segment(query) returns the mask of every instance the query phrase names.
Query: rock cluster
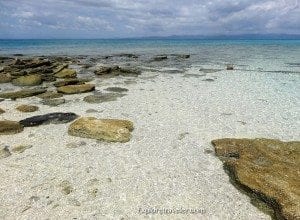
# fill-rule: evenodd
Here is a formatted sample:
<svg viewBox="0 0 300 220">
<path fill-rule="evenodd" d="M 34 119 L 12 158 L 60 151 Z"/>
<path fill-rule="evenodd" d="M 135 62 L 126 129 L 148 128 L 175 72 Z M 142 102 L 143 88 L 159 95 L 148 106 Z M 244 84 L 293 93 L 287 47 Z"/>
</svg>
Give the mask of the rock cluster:
<svg viewBox="0 0 300 220">
<path fill-rule="evenodd" d="M 212 143 L 214 145 L 216 154 L 224 163 L 224 168 L 229 171 L 230 176 L 233 180 L 235 182 L 245 190 L 261 199 L 274 209 L 275 214 L 278 219 L 285 219 L 289 220 L 300 219 L 300 186 L 299 182 L 300 178 L 300 142 L 283 142 L 278 140 L 268 139 L 221 139 L 217 140 L 213 140 Z"/>
<path fill-rule="evenodd" d="M 103 66 L 94 71 L 95 74 L 101 76 L 115 76 L 119 75 L 128 76 L 135 76 L 141 74 L 141 71 L 139 69 L 131 68 L 125 68 L 117 66 Z"/>
</svg>

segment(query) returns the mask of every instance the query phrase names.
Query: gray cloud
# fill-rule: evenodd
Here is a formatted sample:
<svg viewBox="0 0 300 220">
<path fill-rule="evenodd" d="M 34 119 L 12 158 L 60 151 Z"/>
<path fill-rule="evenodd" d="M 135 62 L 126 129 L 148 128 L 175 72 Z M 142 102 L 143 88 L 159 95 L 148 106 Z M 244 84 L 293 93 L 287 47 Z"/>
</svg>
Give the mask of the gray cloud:
<svg viewBox="0 0 300 220">
<path fill-rule="evenodd" d="M 292 33 L 300 34 L 300 12 L 298 0 L 233 0 L 229 1 L 221 0 L 212 0 L 208 1 L 202 0 L 154 0 L 152 1 L 144 0 L 46 0 L 42 1 L 28 0 L 0 0 L 0 28 L 1 26 L 0 38 L 13 37 L 21 38 L 34 36 L 37 37 L 70 37 L 74 38 L 87 37 L 95 38 L 110 37 L 151 36 L 157 35 L 161 36 L 177 34 L 177 35 L 196 34 L 231 34 L 254 33 Z"/>
</svg>

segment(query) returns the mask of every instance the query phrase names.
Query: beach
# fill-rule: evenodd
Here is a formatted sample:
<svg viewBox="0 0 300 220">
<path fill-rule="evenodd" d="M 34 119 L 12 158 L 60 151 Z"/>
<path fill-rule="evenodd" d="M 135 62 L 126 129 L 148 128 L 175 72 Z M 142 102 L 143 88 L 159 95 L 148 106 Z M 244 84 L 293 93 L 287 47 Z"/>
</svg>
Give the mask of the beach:
<svg viewBox="0 0 300 220">
<path fill-rule="evenodd" d="M 63 95 L 64 102 L 51 106 L 43 104 L 42 99 L 36 96 L 14 99 L 5 99 L 0 102 L 0 106 L 5 112 L 0 115 L 0 120 L 19 121 L 33 116 L 56 112 L 67 112 L 74 113 L 80 117 L 94 117 L 98 119 L 118 119 L 131 121 L 134 126 L 130 140 L 123 143 L 98 140 L 73 136 L 67 132 L 72 122 L 26 127 L 22 132 L 11 135 L 0 135 L 0 144 L 10 147 L 21 145 L 30 147 L 20 153 L 14 153 L 0 160 L 0 219 L 149 219 L 271 219 L 270 214 L 251 202 L 252 198 L 233 184 L 223 167 L 223 163 L 215 154 L 211 140 L 226 138 L 259 138 L 278 139 L 282 141 L 299 141 L 299 101 L 300 97 L 298 51 L 290 51 L 290 59 L 284 55 L 289 53 L 288 49 L 277 54 L 270 51 L 269 56 L 256 57 L 252 54 L 244 58 L 235 54 L 238 59 L 228 58 L 223 54 L 215 60 L 209 60 L 211 54 L 199 59 L 202 53 L 179 53 L 135 55 L 113 54 L 109 57 L 69 55 L 70 59 L 61 61 L 70 65 L 66 68 L 76 70 L 78 79 L 83 79 L 95 86 L 94 90 L 81 93 Z M 118 74 L 107 77 L 95 74 L 100 67 L 119 65 Z M 86 96 L 113 93 L 112 100 L 84 101 Z M 0 87 L 2 93 L 30 87 L 2 83 Z M 24 113 L 15 109 L 22 104 L 38 106 L 38 111 Z M 56 91 L 52 81 L 45 81 L 41 84 L 29 88 L 46 87 L 48 91 Z M 25 56 L 11 56 L 13 60 L 31 58 L 37 56 L 27 55 Z M 59 60 L 60 55 L 48 55 L 42 59 Z M 164 209 L 181 210 L 175 213 L 164 213 Z M 132 74 L 125 75 L 125 68 L 129 68 Z M 233 64 L 233 70 L 229 69 L 227 64 Z M 186 209 L 190 209 L 197 213 L 192 213 Z"/>
</svg>

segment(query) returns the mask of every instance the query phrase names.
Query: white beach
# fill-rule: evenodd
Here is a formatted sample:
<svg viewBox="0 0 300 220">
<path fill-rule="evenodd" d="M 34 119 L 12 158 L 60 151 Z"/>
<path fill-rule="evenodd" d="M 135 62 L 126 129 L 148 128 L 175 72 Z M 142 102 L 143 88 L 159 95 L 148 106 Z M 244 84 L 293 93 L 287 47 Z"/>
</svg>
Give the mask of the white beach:
<svg viewBox="0 0 300 220">
<path fill-rule="evenodd" d="M 300 97 L 299 84 L 299 74 L 267 73 L 251 71 L 224 70 L 202 76 L 198 66 L 194 66 L 184 73 L 172 74 L 161 72 L 143 72 L 141 76 L 129 78 L 121 76 L 109 79 L 95 79 L 96 89 L 100 91 L 110 86 L 116 86 L 128 89 L 127 95 L 115 101 L 98 104 L 89 104 L 81 100 L 90 93 L 63 96 L 69 101 L 55 108 L 40 104 L 40 99 L 36 97 L 21 99 L 15 101 L 5 100 L 0 105 L 6 112 L 0 116 L 0 120 L 12 120 L 17 121 L 31 116 L 54 112 L 73 112 L 81 116 L 92 116 L 98 118 L 130 119 L 134 124 L 131 141 L 125 143 L 109 143 L 70 136 L 67 131 L 69 124 L 53 124 L 26 128 L 20 134 L 0 136 L 0 143 L 10 147 L 23 144 L 30 144 L 31 148 L 20 154 L 14 153 L 10 156 L 0 160 L 0 219 L 163 219 L 272 219 L 253 205 L 248 196 L 242 193 L 231 184 L 220 159 L 215 156 L 211 140 L 227 137 L 242 138 L 252 138 L 261 137 L 285 140 L 299 140 L 299 101 Z M 149 208 L 166 209 L 201 209 L 204 213 L 196 214 L 147 214 L 138 212 Z M 14 109 L 20 104 L 32 104 L 40 107 L 40 111 L 32 113 L 21 113 Z M 69 181 L 74 190 L 68 196 L 62 193 L 59 185 L 65 180 Z M 75 148 L 66 148 L 68 143 L 77 143 Z M 129 79 L 138 83 L 125 84 Z M 98 112 L 86 113 L 91 108 Z M 209 78 L 215 81 L 202 81 Z M 86 144 L 79 146 L 83 140 Z"/>
</svg>

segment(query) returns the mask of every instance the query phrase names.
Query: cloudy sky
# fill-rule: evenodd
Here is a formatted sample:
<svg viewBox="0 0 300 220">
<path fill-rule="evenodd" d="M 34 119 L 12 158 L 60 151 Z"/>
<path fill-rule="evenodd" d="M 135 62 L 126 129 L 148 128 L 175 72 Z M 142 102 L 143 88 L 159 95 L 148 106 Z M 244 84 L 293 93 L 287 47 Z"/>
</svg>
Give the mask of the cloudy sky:
<svg viewBox="0 0 300 220">
<path fill-rule="evenodd" d="M 0 38 L 99 38 L 122 37 L 158 36 L 179 35 L 208 35 L 231 34 L 260 34 L 271 33 L 300 34 L 300 0 L 0 0 Z"/>
</svg>

